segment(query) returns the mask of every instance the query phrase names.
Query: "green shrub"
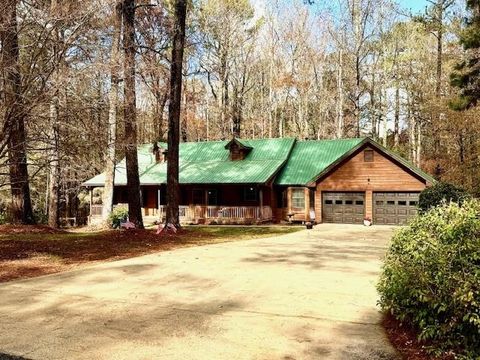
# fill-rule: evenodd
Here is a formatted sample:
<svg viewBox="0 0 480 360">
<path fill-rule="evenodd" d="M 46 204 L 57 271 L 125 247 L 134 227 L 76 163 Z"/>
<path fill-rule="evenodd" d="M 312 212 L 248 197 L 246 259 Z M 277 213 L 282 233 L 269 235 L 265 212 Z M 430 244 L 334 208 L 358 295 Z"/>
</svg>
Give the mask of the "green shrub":
<svg viewBox="0 0 480 360">
<path fill-rule="evenodd" d="M 378 287 L 381 307 L 402 322 L 412 325 L 419 330 L 419 340 L 430 340 L 440 350 L 458 350 L 469 358 L 475 358 L 480 355 L 480 200 L 466 200 L 461 207 L 455 203 L 444 204 L 413 219 L 409 226 L 396 233 L 386 257 Z"/>
<path fill-rule="evenodd" d="M 119 206 L 120 207 L 115 207 L 108 217 L 108 225 L 113 228 L 115 229 L 120 227 L 121 222 L 125 222 L 128 218 L 128 208 Z"/>
<path fill-rule="evenodd" d="M 464 201 L 470 198 L 468 192 L 461 188 L 449 183 L 439 182 L 421 192 L 419 199 L 419 206 L 420 212 L 425 212 L 432 208 L 440 205 L 446 202 L 455 202 L 460 204 Z"/>
</svg>

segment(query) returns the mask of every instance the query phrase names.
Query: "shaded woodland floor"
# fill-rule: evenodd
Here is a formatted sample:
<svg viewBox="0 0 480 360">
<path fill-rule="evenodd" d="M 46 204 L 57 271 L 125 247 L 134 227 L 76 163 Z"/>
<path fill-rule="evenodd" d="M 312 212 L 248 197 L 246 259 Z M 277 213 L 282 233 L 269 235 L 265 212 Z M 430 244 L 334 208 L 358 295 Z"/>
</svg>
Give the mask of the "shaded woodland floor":
<svg viewBox="0 0 480 360">
<path fill-rule="evenodd" d="M 154 230 L 111 230 L 92 232 L 72 232 L 52 229 L 44 226 L 16 226 L 2 225 L 0 229 L 0 282 L 43 275 L 65 271 L 86 264 L 103 261 L 109 261 L 138 256 L 155 252 L 187 247 L 272 236 L 298 231 L 304 227 L 271 226 L 267 227 L 223 227 L 219 226 L 203 227 L 186 227 L 182 229 L 175 235 L 157 235 Z"/>
</svg>

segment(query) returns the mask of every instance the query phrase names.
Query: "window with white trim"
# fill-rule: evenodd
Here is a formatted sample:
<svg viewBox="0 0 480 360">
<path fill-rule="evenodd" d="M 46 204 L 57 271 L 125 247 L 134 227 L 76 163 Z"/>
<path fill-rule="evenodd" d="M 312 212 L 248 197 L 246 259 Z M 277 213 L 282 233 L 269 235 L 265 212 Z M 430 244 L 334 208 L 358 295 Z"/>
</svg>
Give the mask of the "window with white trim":
<svg viewBox="0 0 480 360">
<path fill-rule="evenodd" d="M 292 208 L 299 209 L 304 209 L 305 207 L 305 192 L 303 188 L 293 188 L 291 198 L 292 196 Z"/>
</svg>

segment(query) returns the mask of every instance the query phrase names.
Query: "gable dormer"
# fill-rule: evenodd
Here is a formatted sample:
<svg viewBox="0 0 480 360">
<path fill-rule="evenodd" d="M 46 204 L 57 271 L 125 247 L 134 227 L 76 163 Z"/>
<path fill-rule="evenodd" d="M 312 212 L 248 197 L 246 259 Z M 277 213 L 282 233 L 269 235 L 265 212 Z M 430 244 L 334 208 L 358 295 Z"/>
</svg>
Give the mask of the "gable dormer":
<svg viewBox="0 0 480 360">
<path fill-rule="evenodd" d="M 233 139 L 225 145 L 225 149 L 229 149 L 229 156 L 230 160 L 235 161 L 240 160 L 244 160 L 247 155 L 253 148 L 250 146 L 242 142 L 238 139 L 234 138 L 231 138 Z"/>
</svg>

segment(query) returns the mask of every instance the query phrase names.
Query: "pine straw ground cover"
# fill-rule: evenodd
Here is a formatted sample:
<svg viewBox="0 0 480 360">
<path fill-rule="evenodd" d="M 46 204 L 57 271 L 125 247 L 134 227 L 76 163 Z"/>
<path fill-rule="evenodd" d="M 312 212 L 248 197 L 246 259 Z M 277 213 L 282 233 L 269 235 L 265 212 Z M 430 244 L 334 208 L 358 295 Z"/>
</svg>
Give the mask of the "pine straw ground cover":
<svg viewBox="0 0 480 360">
<path fill-rule="evenodd" d="M 72 232 L 52 229 L 44 226 L 11 226 L 5 225 L 0 227 L 0 282 L 43 275 L 65 271 L 86 264 L 104 261 L 110 261 L 179 248 L 273 236 L 299 231 L 303 227 L 275 226 L 224 227 L 220 226 L 184 227 L 174 235 L 157 235 L 154 230 L 109 230 L 92 232 L 86 231 L 82 232 L 78 231 Z"/>
</svg>

